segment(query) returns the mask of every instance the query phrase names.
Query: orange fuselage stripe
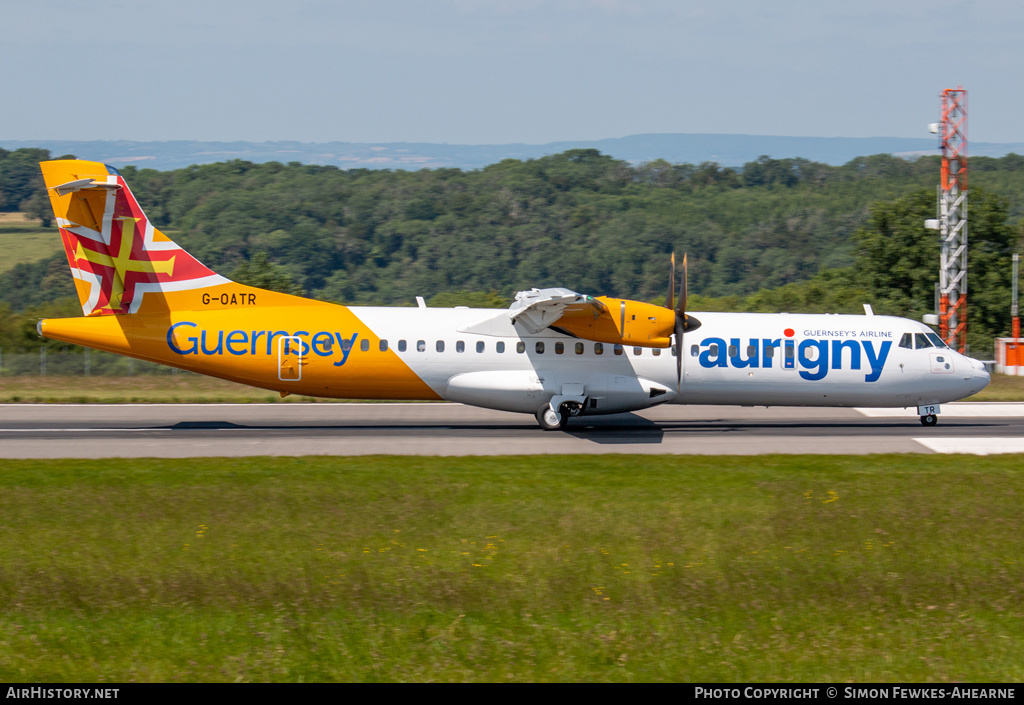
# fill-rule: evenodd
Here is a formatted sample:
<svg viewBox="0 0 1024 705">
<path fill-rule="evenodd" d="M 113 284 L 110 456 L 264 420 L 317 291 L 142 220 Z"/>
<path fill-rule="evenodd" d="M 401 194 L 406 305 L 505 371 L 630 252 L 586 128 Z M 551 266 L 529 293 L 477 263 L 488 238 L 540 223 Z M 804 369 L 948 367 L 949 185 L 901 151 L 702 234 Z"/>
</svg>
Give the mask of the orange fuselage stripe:
<svg viewBox="0 0 1024 705">
<path fill-rule="evenodd" d="M 274 391 L 337 398 L 412 399 L 433 400 L 441 398 L 391 350 L 380 350 L 380 338 L 347 307 L 313 302 L 306 305 L 240 308 L 218 306 L 209 310 L 171 312 L 46 320 L 41 324 L 44 337 L 172 366 Z M 273 293 L 245 287 L 249 291 L 273 297 Z"/>
</svg>

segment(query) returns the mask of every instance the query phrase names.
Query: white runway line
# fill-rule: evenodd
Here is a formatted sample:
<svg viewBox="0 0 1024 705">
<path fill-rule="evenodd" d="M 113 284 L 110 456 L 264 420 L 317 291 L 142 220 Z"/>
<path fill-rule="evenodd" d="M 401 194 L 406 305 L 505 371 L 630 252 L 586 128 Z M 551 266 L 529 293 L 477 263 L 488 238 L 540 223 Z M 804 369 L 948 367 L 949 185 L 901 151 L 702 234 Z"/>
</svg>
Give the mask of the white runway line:
<svg viewBox="0 0 1024 705">
<path fill-rule="evenodd" d="M 940 423 L 943 418 L 973 418 L 996 417 L 1024 417 L 1024 403 L 972 402 L 941 404 Z M 875 418 L 891 417 L 898 418 L 908 418 L 918 416 L 916 406 L 907 408 L 856 408 L 855 410 L 865 416 Z"/>
<path fill-rule="evenodd" d="M 937 453 L 950 454 L 961 454 L 986 455 L 1012 453 L 1024 453 L 1024 438 L 979 438 L 975 437 L 965 438 L 936 437 L 932 438 L 914 438 L 913 440 L 920 444 Z"/>
<path fill-rule="evenodd" d="M 157 431 L 172 431 L 175 429 L 167 428 L 144 428 L 122 427 L 111 427 L 107 428 L 99 427 L 77 428 L 63 428 L 42 427 L 38 428 L 28 428 L 0 429 L 0 433 L 20 434 L 31 433 L 88 433 L 111 432 L 134 432 Z"/>
<path fill-rule="evenodd" d="M 363 406 L 378 407 L 382 406 L 405 407 L 414 407 L 428 404 L 438 406 L 462 406 L 457 402 L 429 401 L 421 402 L 365 401 L 353 402 L 328 400 L 321 402 L 245 402 L 241 403 L 219 402 L 186 403 L 168 402 L 132 403 L 54 403 L 38 404 L 16 403 L 0 403 L 0 408 L 23 409 L 42 406 L 48 408 L 113 408 L 132 407 L 151 408 L 156 407 L 185 408 L 192 407 L 199 408 L 222 407 L 303 407 L 346 406 Z"/>
</svg>

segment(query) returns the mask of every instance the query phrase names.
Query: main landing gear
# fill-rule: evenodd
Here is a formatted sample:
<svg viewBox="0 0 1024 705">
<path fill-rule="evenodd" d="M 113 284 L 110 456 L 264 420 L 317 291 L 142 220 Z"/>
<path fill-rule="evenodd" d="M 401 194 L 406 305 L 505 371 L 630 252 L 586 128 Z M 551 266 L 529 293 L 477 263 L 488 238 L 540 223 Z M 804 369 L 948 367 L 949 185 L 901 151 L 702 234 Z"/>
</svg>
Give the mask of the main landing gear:
<svg viewBox="0 0 1024 705">
<path fill-rule="evenodd" d="M 921 424 L 925 426 L 935 426 L 937 423 L 937 415 L 933 414 L 927 414 L 920 417 Z"/>
<path fill-rule="evenodd" d="M 538 409 L 535 416 L 541 428 L 546 431 L 564 430 L 569 418 L 580 415 L 583 409 L 582 404 L 575 402 L 564 402 L 558 406 L 558 411 L 555 411 L 550 404 L 546 404 Z"/>
</svg>

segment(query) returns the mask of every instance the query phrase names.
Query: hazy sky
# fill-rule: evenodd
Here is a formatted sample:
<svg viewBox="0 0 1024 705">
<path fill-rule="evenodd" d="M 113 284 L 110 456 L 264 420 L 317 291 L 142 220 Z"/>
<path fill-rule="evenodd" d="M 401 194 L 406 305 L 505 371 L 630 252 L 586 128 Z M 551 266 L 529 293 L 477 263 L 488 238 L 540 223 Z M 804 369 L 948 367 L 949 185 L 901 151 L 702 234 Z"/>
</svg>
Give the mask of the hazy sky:
<svg viewBox="0 0 1024 705">
<path fill-rule="evenodd" d="M 874 136 L 927 137 L 926 124 L 938 121 L 940 90 L 963 85 L 969 92 L 969 139 L 988 142 L 1024 142 L 1024 4 L 1017 0 L 861 0 L 857 2 L 822 0 L 272 0 L 0 0 L 0 68 L 4 89 L 0 121 L 0 139 L 203 140 L 500 143 L 594 139 L 657 132 L 867 137 Z"/>
</svg>

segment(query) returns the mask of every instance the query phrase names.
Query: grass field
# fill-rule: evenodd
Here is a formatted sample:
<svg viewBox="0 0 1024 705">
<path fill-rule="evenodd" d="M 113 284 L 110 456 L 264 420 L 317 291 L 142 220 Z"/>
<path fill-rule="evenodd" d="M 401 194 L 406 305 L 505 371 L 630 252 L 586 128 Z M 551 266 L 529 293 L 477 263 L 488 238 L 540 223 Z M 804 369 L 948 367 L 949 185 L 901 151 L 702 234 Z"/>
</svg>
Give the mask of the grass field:
<svg viewBox="0 0 1024 705">
<path fill-rule="evenodd" d="M 299 396 L 292 396 L 282 399 L 277 393 L 190 373 L 176 375 L 100 376 L 14 376 L 0 377 L 0 403 L 199 403 L 331 402 L 336 400 Z M 994 375 L 991 384 L 979 394 L 972 397 L 968 401 L 1024 401 L 1024 377 Z"/>
<path fill-rule="evenodd" d="M 968 399 L 968 401 L 986 401 L 993 402 L 1024 401 L 1024 376 L 1010 376 L 998 374 L 993 374 L 989 385 L 980 393 Z"/>
<path fill-rule="evenodd" d="M 606 456 L 543 458 L 330 458 L 85 461 L 4 461 L 0 479 L 0 681 L 780 681 L 1020 681 L 1024 676 L 1024 567 L 1020 523 L 1024 465 L 1020 456 L 977 458 L 926 456 L 702 458 Z"/>
<path fill-rule="evenodd" d="M 0 377 L 0 403 L 246 403 L 331 401 L 296 395 L 282 399 L 278 393 L 196 374 L 182 373 L 177 375 L 102 376 L 20 376 Z"/>
<path fill-rule="evenodd" d="M 56 227 L 43 228 L 37 220 L 28 219 L 23 213 L 0 213 L 0 250 L 5 254 L 0 260 L 0 273 L 6 272 L 18 264 L 36 261 L 60 251 L 62 246 L 60 236 Z"/>
</svg>

